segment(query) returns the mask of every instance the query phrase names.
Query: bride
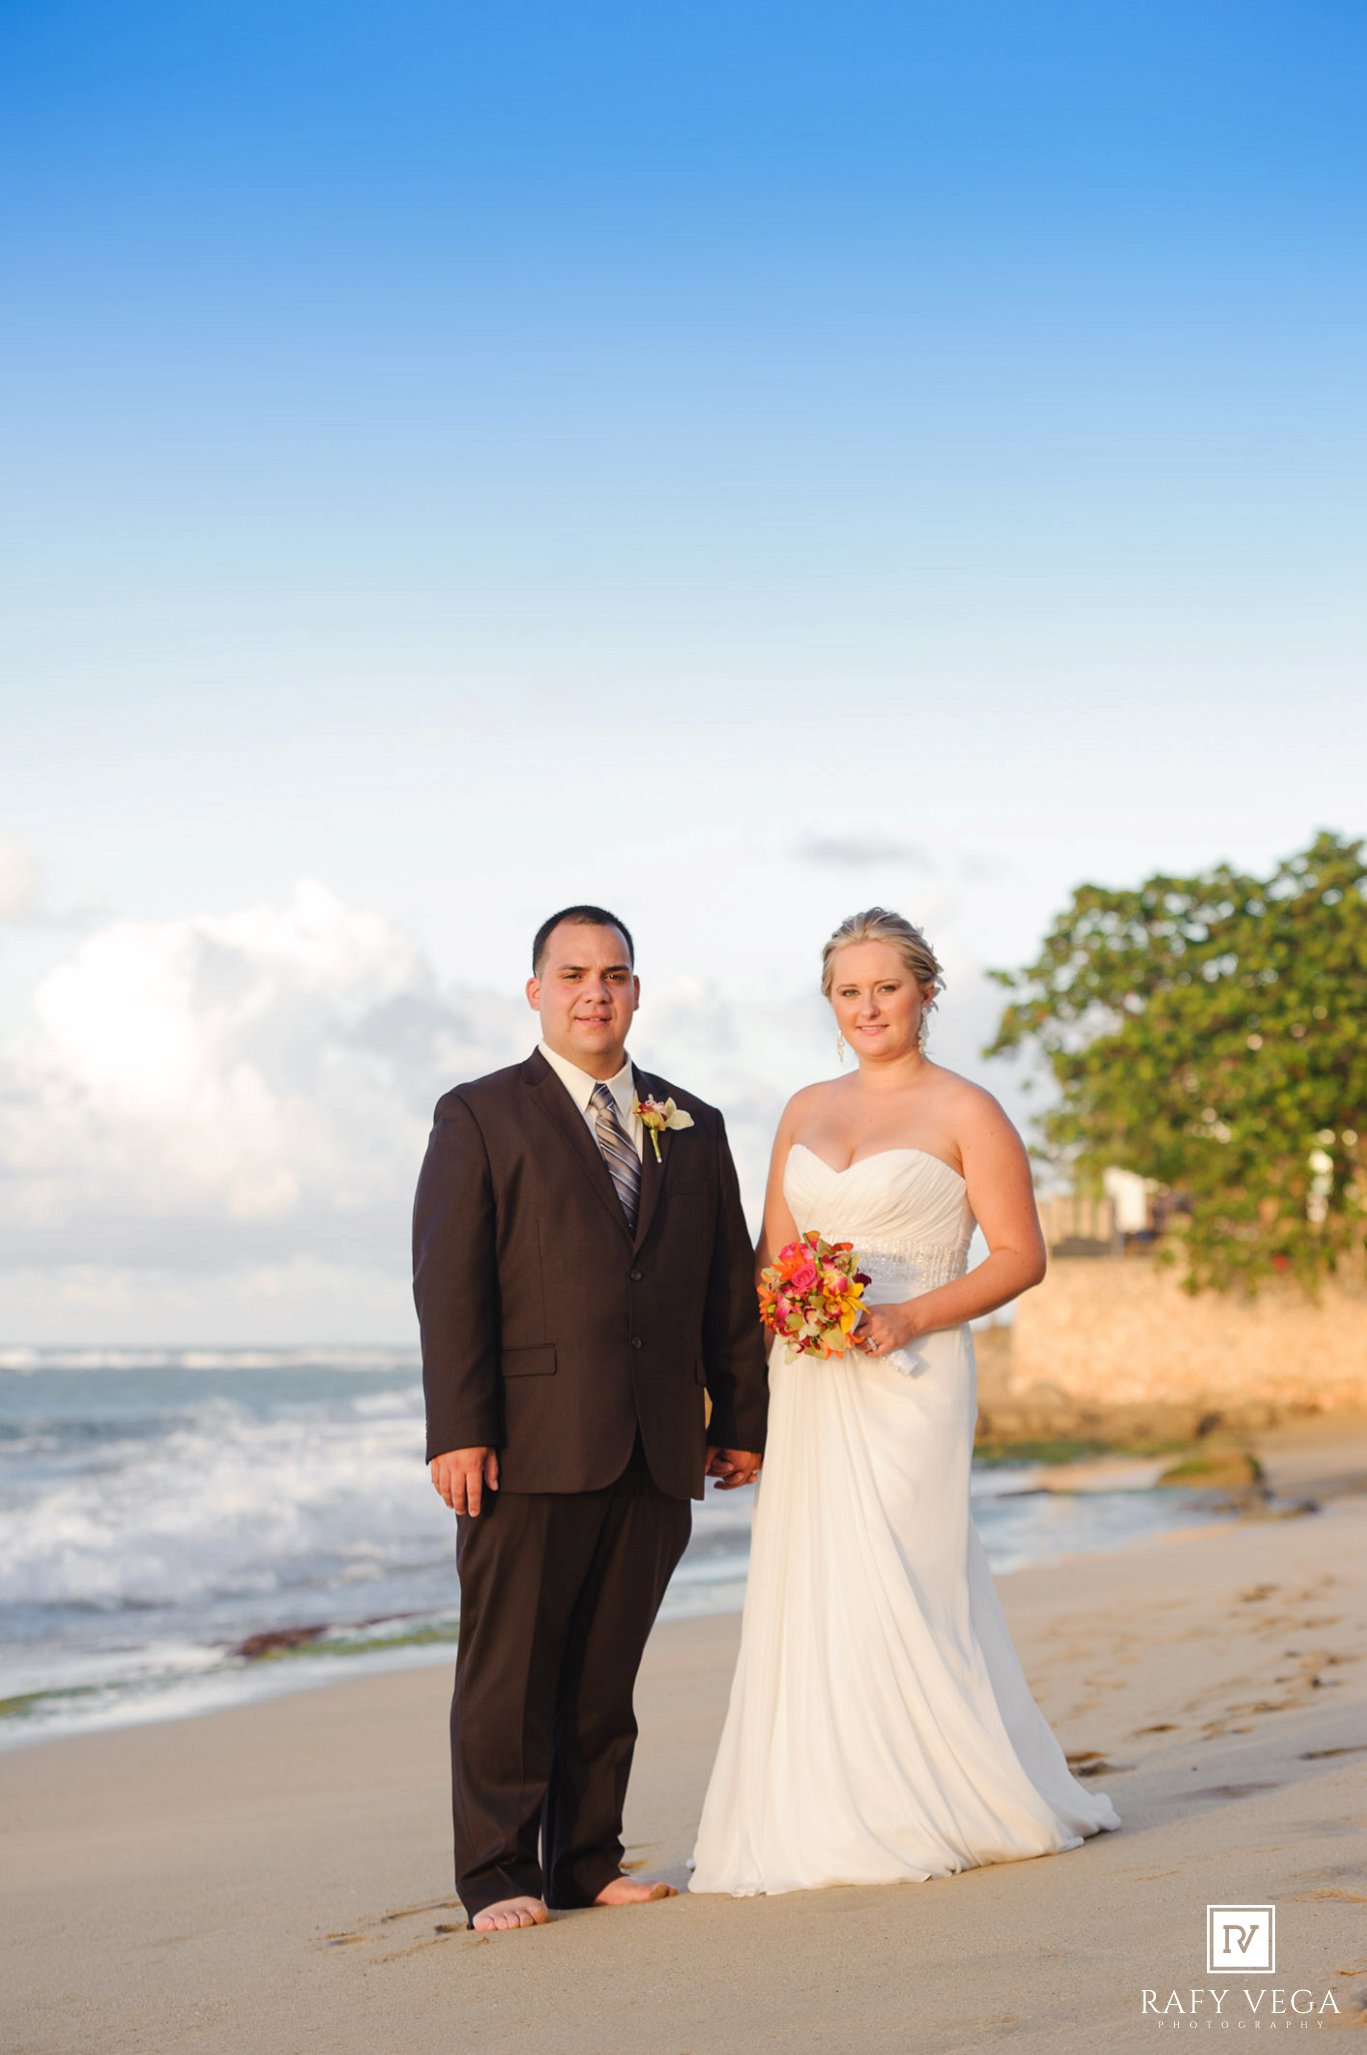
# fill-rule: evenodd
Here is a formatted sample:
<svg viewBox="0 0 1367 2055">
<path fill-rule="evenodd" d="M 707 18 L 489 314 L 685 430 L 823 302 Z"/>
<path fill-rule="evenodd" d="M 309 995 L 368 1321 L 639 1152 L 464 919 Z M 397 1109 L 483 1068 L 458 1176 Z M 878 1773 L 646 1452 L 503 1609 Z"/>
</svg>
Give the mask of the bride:
<svg viewBox="0 0 1367 2055">
<path fill-rule="evenodd" d="M 845 921 L 824 947 L 823 987 L 858 1074 L 805 1087 L 785 1108 L 774 1146 L 759 1264 L 807 1229 L 853 1244 L 869 1284 L 856 1353 L 825 1359 L 773 1349 L 768 1454 L 756 1510 L 738 1670 L 697 1839 L 691 1890 L 739 1895 L 913 1880 L 1075 1848 L 1085 1836 L 1120 1824 L 1107 1798 L 1077 1783 L 1026 1684 L 970 1514 L 969 1484 L 976 1406 L 970 1319 L 999 1307 L 1042 1279 L 1046 1263 L 1024 1146 L 992 1096 L 926 1058 L 924 1029 L 941 983 L 940 965 L 917 928 L 878 907 Z M 990 1253 L 966 1276 L 966 1255 L 976 1220 Z"/>
</svg>

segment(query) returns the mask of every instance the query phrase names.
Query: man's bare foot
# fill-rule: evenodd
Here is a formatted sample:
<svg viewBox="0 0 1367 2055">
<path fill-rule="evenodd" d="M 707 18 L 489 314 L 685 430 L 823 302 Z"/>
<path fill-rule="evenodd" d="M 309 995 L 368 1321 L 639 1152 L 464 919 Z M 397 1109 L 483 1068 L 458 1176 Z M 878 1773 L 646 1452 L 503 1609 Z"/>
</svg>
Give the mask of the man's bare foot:
<svg viewBox="0 0 1367 2055">
<path fill-rule="evenodd" d="M 613 1907 L 657 1901 L 677 1895 L 675 1888 L 661 1881 L 635 1880 L 622 1875 L 614 1879 L 597 1894 L 594 1903 L 600 1906 Z"/>
<path fill-rule="evenodd" d="M 547 1908 L 542 1900 L 527 1895 L 493 1903 L 474 1916 L 473 1924 L 475 1932 L 495 1932 L 530 1927 L 547 1923 L 549 1916 Z"/>
</svg>

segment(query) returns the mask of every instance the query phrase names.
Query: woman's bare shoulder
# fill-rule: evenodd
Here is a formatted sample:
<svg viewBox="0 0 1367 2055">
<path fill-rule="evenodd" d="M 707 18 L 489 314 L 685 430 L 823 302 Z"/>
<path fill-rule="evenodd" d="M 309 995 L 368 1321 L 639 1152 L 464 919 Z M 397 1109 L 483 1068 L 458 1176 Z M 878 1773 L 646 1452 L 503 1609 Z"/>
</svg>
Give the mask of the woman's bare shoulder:
<svg viewBox="0 0 1367 2055">
<path fill-rule="evenodd" d="M 782 1118 L 785 1124 L 795 1117 L 810 1113 L 840 1091 L 843 1081 L 838 1079 L 814 1081 L 795 1092 L 785 1106 Z"/>
<path fill-rule="evenodd" d="M 778 1121 L 775 1138 L 777 1143 L 790 1142 L 798 1136 L 804 1127 L 809 1128 L 831 1093 L 839 1090 L 840 1080 L 819 1080 L 801 1088 L 792 1095 L 784 1107 Z"/>
<path fill-rule="evenodd" d="M 940 1068 L 938 1089 L 943 1096 L 942 1103 L 951 1114 L 956 1125 L 970 1132 L 983 1132 L 1004 1126 L 1013 1126 L 997 1098 L 983 1086 L 957 1073 Z"/>
</svg>

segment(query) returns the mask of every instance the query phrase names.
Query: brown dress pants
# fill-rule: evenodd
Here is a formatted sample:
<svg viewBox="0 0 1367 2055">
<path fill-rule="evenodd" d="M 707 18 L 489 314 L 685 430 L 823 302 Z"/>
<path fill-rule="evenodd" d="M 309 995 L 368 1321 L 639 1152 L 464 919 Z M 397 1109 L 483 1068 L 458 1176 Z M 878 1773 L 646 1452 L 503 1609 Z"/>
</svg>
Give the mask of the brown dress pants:
<svg viewBox="0 0 1367 2055">
<path fill-rule="evenodd" d="M 623 1806 L 637 1733 L 632 1694 L 646 1640 L 691 1528 L 691 1502 L 662 1495 L 652 1480 L 638 1437 L 631 1461 L 616 1483 L 600 1491 L 568 1494 L 485 1492 L 481 1515 L 457 1520 L 461 1615 L 451 1723 L 456 1884 L 468 1921 L 492 1902 L 525 1893 L 558 1908 L 585 1906 L 621 1871 Z"/>
</svg>

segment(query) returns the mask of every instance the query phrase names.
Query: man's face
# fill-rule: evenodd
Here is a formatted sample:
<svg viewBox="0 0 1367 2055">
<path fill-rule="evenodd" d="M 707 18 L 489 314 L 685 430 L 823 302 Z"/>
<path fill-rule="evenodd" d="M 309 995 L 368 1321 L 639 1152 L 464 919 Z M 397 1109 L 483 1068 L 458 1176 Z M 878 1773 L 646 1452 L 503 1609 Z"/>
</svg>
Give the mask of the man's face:
<svg viewBox="0 0 1367 2055">
<path fill-rule="evenodd" d="M 540 1015 L 543 1039 L 549 1048 L 598 1078 L 610 1078 L 621 1068 L 631 1020 L 639 1004 L 639 982 L 631 969 L 625 939 L 616 928 L 563 921 L 551 932 L 539 974 L 526 987 L 529 1004 Z"/>
</svg>

